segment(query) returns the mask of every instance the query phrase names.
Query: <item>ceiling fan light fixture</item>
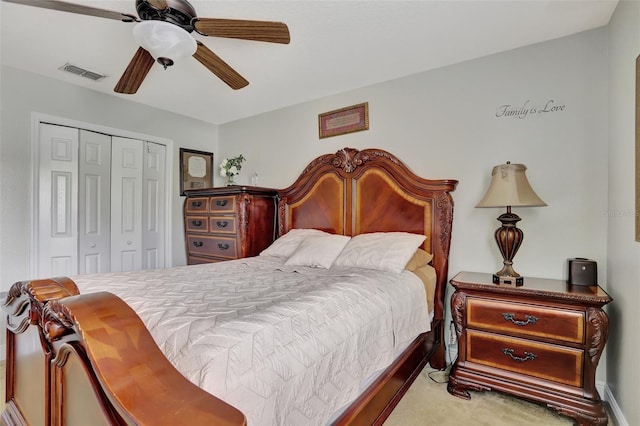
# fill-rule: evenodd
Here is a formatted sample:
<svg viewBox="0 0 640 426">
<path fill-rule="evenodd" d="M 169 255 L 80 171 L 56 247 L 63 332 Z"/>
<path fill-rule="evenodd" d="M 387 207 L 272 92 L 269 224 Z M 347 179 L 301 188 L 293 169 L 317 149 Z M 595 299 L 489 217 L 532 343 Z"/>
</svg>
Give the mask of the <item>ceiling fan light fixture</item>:
<svg viewBox="0 0 640 426">
<path fill-rule="evenodd" d="M 193 55 L 197 49 L 197 44 L 194 38 L 184 29 L 168 22 L 153 20 L 151 21 L 144 21 L 136 24 L 133 29 L 133 34 L 134 38 L 139 45 L 146 50 L 160 63 L 166 68 L 181 59 Z"/>
</svg>

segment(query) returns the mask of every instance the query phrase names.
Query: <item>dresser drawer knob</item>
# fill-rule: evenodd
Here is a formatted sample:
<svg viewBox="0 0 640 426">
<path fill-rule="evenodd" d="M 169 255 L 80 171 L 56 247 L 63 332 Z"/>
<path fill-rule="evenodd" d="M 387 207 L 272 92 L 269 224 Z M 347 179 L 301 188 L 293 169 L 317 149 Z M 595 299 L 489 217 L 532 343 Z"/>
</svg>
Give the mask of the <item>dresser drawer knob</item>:
<svg viewBox="0 0 640 426">
<path fill-rule="evenodd" d="M 226 199 L 224 200 L 216 200 L 216 206 L 223 207 L 227 205 L 227 201 Z"/>
<path fill-rule="evenodd" d="M 219 242 L 218 247 L 221 250 L 226 250 L 230 248 L 229 244 L 224 244 L 220 243 Z"/>
<path fill-rule="evenodd" d="M 522 321 L 518 320 L 515 319 L 515 314 L 511 313 L 502 313 L 503 318 L 507 321 L 511 321 L 514 324 L 518 326 L 522 326 L 531 325 L 535 324 L 538 320 L 538 318 L 532 315 L 525 315 L 525 317 L 526 321 Z"/>
<path fill-rule="evenodd" d="M 201 247 L 203 246 L 203 242 L 201 241 L 194 241 L 193 244 L 195 247 Z"/>
<path fill-rule="evenodd" d="M 192 204 L 193 207 L 200 207 L 202 204 L 202 202 L 200 201 L 193 201 Z"/>
<path fill-rule="evenodd" d="M 515 356 L 514 354 L 515 350 L 513 349 L 507 348 L 503 348 L 502 351 L 505 355 L 509 356 L 512 359 L 518 362 L 523 362 L 533 360 L 537 358 L 537 357 L 538 356 L 533 353 L 525 351 L 524 353 L 524 357 Z"/>
<path fill-rule="evenodd" d="M 226 228 L 228 225 L 228 221 L 217 221 L 216 224 L 218 228 Z"/>
<path fill-rule="evenodd" d="M 193 226 L 198 227 L 202 226 L 202 221 L 200 220 L 193 220 L 192 222 Z"/>
</svg>

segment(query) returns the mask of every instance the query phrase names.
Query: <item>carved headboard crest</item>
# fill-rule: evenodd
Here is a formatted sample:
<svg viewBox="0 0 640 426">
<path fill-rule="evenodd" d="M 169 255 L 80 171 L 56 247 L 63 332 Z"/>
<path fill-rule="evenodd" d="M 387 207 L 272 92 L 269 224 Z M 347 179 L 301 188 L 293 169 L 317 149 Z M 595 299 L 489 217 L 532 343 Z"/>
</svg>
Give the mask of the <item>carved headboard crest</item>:
<svg viewBox="0 0 640 426">
<path fill-rule="evenodd" d="M 330 163 L 333 167 L 344 170 L 347 173 L 352 173 L 360 166 L 361 166 L 370 160 L 372 156 L 377 156 L 384 157 L 397 164 L 401 164 L 397 158 L 385 151 L 371 149 L 362 151 L 352 148 L 344 148 L 331 155 L 325 155 L 317 158 L 308 165 L 302 173 L 303 176 L 320 163 Z"/>
</svg>

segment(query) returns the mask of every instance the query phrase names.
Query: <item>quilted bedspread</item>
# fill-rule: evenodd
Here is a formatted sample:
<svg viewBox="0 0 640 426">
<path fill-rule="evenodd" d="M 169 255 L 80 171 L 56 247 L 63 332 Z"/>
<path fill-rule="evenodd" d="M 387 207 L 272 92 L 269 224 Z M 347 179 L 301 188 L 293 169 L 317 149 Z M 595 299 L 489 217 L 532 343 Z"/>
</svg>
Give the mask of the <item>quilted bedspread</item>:
<svg viewBox="0 0 640 426">
<path fill-rule="evenodd" d="M 430 327 L 423 283 L 407 270 L 401 274 L 363 269 L 329 269 L 285 266 L 280 258 L 256 257 L 219 263 L 155 270 L 89 275 L 73 277 L 81 292 L 110 291 L 125 300 L 139 315 L 166 356 L 184 376 L 200 387 L 241 410 L 247 417 L 249 426 L 296 425 L 325 425 L 334 413 L 357 397 L 365 380 L 391 363 L 397 351 Z"/>
</svg>

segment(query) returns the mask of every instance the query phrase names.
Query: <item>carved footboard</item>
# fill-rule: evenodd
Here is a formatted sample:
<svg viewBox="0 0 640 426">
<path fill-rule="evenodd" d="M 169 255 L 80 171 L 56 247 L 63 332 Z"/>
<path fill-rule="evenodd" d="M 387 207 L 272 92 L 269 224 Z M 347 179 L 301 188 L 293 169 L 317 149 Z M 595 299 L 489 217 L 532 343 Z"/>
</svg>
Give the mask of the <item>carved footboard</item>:
<svg viewBox="0 0 640 426">
<path fill-rule="evenodd" d="M 80 295 L 73 281 L 65 278 L 17 282 L 9 291 L 4 307 L 7 313 L 6 407 L 1 420 L 8 425 L 71 425 L 128 424 L 153 425 L 172 424 L 244 425 L 247 421 L 241 412 L 197 387 L 182 376 L 166 359 L 135 312 L 119 298 L 107 292 Z"/>
</svg>

